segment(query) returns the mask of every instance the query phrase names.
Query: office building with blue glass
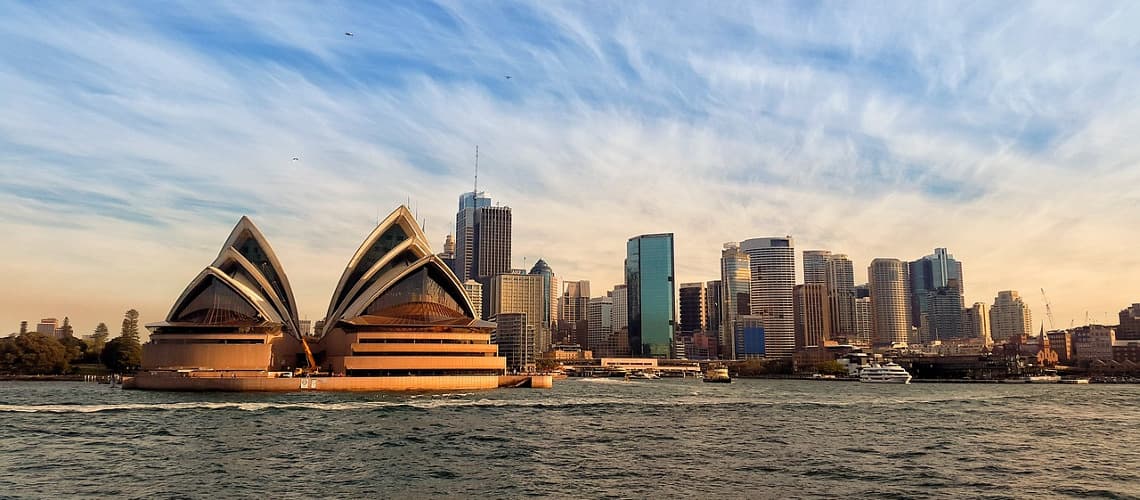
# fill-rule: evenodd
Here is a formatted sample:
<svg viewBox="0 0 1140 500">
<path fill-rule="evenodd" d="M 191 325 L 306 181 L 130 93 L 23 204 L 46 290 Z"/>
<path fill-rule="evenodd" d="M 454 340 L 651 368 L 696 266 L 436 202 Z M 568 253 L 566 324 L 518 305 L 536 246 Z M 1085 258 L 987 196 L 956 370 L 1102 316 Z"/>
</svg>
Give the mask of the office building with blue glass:
<svg viewBox="0 0 1140 500">
<path fill-rule="evenodd" d="M 627 242 L 627 257 L 625 263 L 625 281 L 628 293 L 628 328 L 631 356 L 669 357 L 673 351 L 675 320 L 676 295 L 674 273 L 674 242 L 672 233 L 635 236 Z"/>
</svg>

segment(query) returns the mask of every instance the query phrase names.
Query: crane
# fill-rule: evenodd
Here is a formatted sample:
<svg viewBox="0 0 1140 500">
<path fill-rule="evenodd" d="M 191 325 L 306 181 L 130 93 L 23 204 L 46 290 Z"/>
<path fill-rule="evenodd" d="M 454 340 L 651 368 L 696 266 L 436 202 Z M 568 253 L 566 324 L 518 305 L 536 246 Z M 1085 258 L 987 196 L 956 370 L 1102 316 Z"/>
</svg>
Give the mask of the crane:
<svg viewBox="0 0 1140 500">
<path fill-rule="evenodd" d="M 1042 288 L 1040 288 L 1045 304 L 1047 317 L 1050 325 L 1050 330 L 1055 329 L 1054 322 L 1054 318 L 1049 301 L 1046 294 L 1045 290 Z"/>
</svg>

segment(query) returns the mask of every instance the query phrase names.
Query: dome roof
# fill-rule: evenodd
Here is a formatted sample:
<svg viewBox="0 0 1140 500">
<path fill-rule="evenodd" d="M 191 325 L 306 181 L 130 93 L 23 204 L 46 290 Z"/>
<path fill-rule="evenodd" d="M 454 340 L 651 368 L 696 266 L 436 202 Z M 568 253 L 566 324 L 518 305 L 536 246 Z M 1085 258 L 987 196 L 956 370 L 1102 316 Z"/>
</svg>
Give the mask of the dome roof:
<svg viewBox="0 0 1140 500">
<path fill-rule="evenodd" d="M 530 269 L 529 274 L 546 274 L 553 275 L 553 272 L 549 265 L 542 259 L 540 257 L 535 263 L 531 270 Z"/>
</svg>

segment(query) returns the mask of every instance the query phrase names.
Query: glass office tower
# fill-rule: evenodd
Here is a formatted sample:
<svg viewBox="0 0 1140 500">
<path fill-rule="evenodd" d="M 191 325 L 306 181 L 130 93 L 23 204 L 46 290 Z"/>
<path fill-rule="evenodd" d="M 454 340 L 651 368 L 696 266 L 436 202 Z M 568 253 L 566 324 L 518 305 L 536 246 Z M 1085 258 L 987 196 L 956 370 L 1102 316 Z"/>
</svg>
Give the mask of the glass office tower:
<svg viewBox="0 0 1140 500">
<path fill-rule="evenodd" d="M 627 244 L 627 257 L 625 265 L 625 279 L 628 291 L 628 329 L 631 356 L 669 357 L 672 351 L 675 315 L 674 256 L 673 233 L 638 236 L 630 239 Z"/>
</svg>

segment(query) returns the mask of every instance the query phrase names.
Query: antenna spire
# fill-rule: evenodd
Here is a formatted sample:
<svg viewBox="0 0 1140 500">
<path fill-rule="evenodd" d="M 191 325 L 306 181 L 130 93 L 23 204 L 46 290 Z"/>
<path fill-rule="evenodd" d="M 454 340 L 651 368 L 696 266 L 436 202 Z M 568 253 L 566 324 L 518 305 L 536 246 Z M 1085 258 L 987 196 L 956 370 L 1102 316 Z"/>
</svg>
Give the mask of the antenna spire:
<svg viewBox="0 0 1140 500">
<path fill-rule="evenodd" d="M 479 152 L 479 148 L 477 144 L 475 147 L 475 160 L 474 185 L 473 192 L 475 198 L 478 198 L 478 192 L 477 188 L 478 184 L 478 168 Z"/>
</svg>

